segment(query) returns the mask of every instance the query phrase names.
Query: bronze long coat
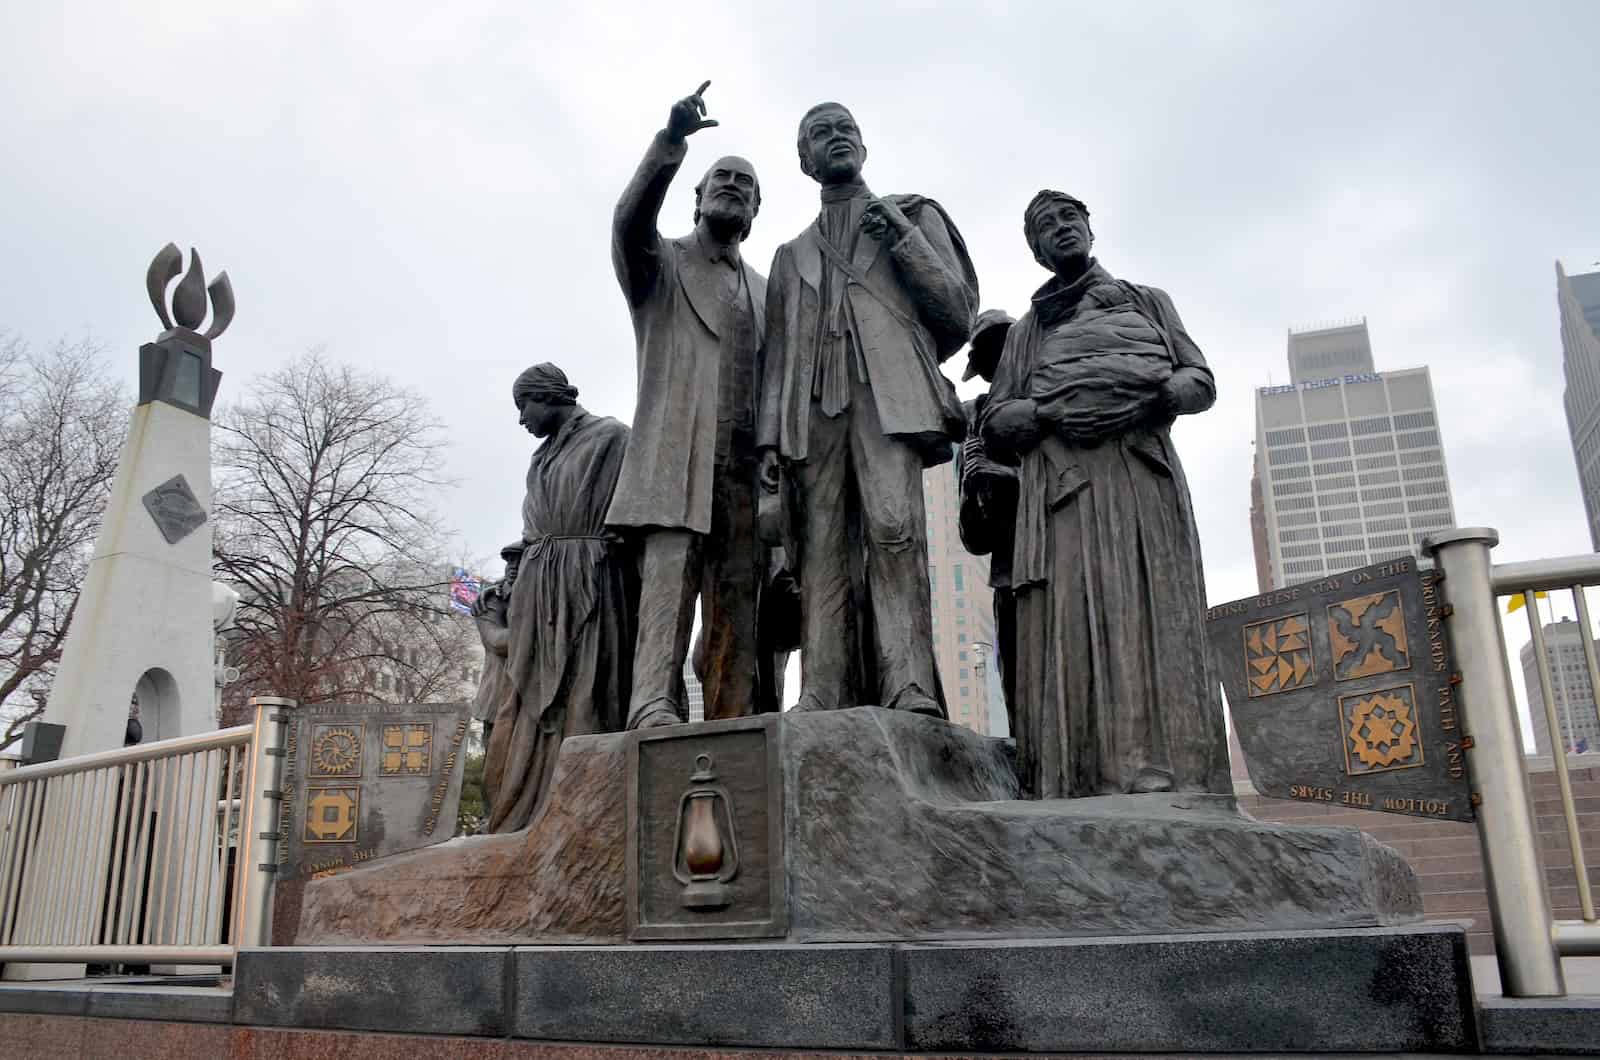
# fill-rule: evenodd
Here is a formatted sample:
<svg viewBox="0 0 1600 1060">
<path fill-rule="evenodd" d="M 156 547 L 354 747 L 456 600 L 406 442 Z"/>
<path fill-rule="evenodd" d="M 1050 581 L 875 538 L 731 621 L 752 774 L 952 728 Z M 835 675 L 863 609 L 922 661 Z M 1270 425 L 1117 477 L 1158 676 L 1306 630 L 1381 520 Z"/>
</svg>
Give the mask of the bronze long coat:
<svg viewBox="0 0 1600 1060">
<path fill-rule="evenodd" d="M 607 521 L 612 526 L 677 528 L 705 534 L 711 530 L 712 480 L 716 471 L 720 381 L 727 310 L 717 290 L 715 271 L 728 265 L 710 261 L 695 233 L 674 239 L 663 238 L 655 227 L 664 196 L 685 155 L 686 144 L 674 144 L 658 133 L 616 207 L 613 226 L 612 261 L 629 306 L 637 343 L 637 400 L 630 443 Z M 765 335 L 764 313 L 767 287 L 764 277 L 741 259 L 742 291 L 753 317 L 754 332 L 748 349 L 727 351 L 755 374 L 755 356 Z M 735 432 L 748 437 L 754 426 L 754 381 L 746 409 L 733 410 Z"/>
<path fill-rule="evenodd" d="M 938 367 L 965 344 L 978 301 L 977 280 L 960 234 L 934 201 L 915 196 L 893 196 L 915 225 L 905 237 L 880 239 L 862 231 L 850 263 L 862 282 L 850 278 L 845 294 L 883 431 L 917 448 L 928 466 L 951 460 L 952 446 L 965 436 L 965 417 L 952 385 Z M 757 437 L 758 447 L 775 447 L 787 461 L 804 461 L 808 455 L 810 414 L 823 311 L 819 295 L 827 259 L 815 221 L 796 238 L 780 246 L 774 258 L 768 287 L 767 340 L 764 346 Z"/>
</svg>

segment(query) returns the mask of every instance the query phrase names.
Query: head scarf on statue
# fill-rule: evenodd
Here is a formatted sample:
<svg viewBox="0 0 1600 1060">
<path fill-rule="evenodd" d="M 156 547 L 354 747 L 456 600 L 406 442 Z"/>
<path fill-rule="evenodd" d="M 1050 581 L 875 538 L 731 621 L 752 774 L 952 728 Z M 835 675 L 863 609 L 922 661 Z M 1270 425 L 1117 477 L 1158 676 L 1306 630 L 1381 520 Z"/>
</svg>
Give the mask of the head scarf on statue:
<svg viewBox="0 0 1600 1060">
<path fill-rule="evenodd" d="M 564 372 L 552 363 L 546 362 L 529 367 L 519 375 L 513 385 L 514 404 L 520 409 L 524 401 L 530 398 L 554 405 L 576 405 L 579 389 L 570 384 Z"/>
<path fill-rule="evenodd" d="M 1090 212 L 1086 204 L 1074 196 L 1060 191 L 1045 189 L 1038 192 L 1024 210 L 1024 234 L 1030 250 L 1039 264 L 1054 271 L 1056 267 L 1048 250 L 1040 241 L 1039 224 L 1041 216 L 1048 210 L 1054 213 L 1057 206 L 1065 205 L 1074 208 L 1081 217 L 1086 235 L 1092 245 L 1093 233 L 1089 220 Z M 1086 258 L 1090 248 L 1083 247 L 1083 254 Z"/>
</svg>

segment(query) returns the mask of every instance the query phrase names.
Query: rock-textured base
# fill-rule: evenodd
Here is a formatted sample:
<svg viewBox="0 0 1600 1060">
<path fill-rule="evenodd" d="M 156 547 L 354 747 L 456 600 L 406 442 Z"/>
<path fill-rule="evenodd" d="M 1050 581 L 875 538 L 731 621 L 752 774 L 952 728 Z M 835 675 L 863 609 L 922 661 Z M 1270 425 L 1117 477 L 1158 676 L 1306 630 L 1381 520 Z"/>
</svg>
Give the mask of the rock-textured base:
<svg viewBox="0 0 1600 1060">
<path fill-rule="evenodd" d="M 1240 813 L 1231 796 L 1168 794 L 1019 802 L 1008 745 L 935 719 L 866 707 L 833 712 L 784 715 L 774 723 L 783 783 L 783 847 L 788 890 L 789 939 L 796 942 L 925 941 L 993 937 L 1027 938 L 1375 927 L 1419 920 L 1421 905 L 1414 874 L 1398 854 L 1354 829 L 1261 823 Z M 297 942 L 303 944 L 625 942 L 626 750 L 631 734 L 571 738 L 563 746 L 547 809 L 522 834 L 464 839 L 315 881 L 307 887 Z"/>
<path fill-rule="evenodd" d="M 1419 920 L 1422 908 L 1415 878 L 1402 857 L 1355 829 L 1287 826 L 1256 821 L 1240 813 L 1231 795 L 1159 794 L 1016 802 L 1015 781 L 1001 743 L 925 717 L 868 708 L 786 719 L 781 747 L 787 787 L 790 937 L 799 940 L 929 939 L 976 936 L 1043 937 L 1380 926 Z"/>
<path fill-rule="evenodd" d="M 371 866 L 311 881 L 305 886 L 298 942 L 325 945 L 368 941 L 468 943 L 511 940 L 574 941 L 621 940 L 624 932 L 625 835 L 624 736 L 575 736 L 565 740 L 552 782 L 555 797 L 528 829 L 518 833 L 460 838 L 432 847 L 375 861 Z"/>
</svg>

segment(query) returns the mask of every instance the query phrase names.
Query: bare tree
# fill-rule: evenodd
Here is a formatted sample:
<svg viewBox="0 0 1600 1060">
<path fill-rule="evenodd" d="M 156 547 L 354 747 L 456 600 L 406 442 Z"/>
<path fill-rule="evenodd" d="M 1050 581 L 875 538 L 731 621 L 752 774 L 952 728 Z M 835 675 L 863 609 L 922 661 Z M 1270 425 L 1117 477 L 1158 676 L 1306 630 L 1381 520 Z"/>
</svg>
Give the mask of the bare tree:
<svg viewBox="0 0 1600 1060">
<path fill-rule="evenodd" d="M 449 627 L 470 625 L 449 619 L 447 545 L 433 506 L 442 486 L 442 428 L 424 398 L 386 378 L 328 362 L 311 352 L 253 383 L 248 396 L 216 416 L 213 449 L 216 571 L 242 594 L 232 635 L 235 660 L 243 675 L 227 697 L 234 707 L 250 694 L 281 694 L 308 703 L 354 698 L 400 698 L 409 687 L 430 691 L 422 674 L 449 667 L 431 659 Z M 396 673 L 418 676 L 409 686 L 394 687 Z"/>
<path fill-rule="evenodd" d="M 128 422 L 128 398 L 112 378 L 98 346 L 92 342 L 59 343 L 47 353 L 34 352 L 16 336 L 0 337 L 0 750 L 19 740 L 24 724 L 42 713 L 104 513 Z"/>
</svg>

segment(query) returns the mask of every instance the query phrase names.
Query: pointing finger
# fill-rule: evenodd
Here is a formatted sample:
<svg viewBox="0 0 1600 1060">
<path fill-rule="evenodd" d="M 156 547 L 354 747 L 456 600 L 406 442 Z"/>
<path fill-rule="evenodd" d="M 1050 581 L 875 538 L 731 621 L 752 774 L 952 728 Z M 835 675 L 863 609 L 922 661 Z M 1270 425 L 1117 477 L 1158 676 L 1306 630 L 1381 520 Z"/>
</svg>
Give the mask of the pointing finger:
<svg viewBox="0 0 1600 1060">
<path fill-rule="evenodd" d="M 712 82 L 708 80 L 701 84 L 694 94 L 696 96 L 702 95 Z"/>
</svg>

